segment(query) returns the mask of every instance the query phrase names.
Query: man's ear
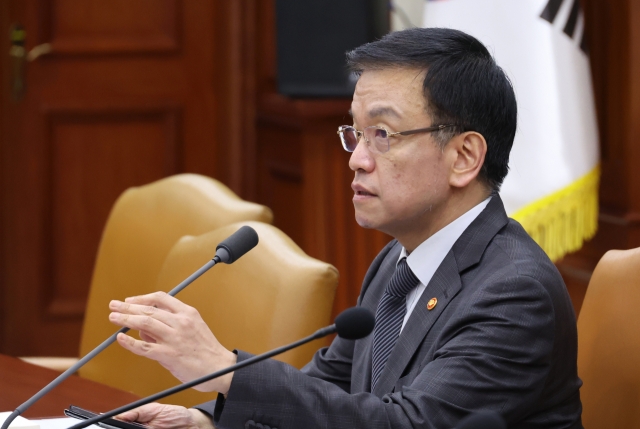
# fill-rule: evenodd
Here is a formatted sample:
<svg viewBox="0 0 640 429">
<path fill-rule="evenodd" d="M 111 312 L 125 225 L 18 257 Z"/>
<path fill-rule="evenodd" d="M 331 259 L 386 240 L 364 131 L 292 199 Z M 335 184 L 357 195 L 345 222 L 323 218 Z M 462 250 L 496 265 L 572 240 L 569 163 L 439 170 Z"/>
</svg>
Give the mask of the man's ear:
<svg viewBox="0 0 640 429">
<path fill-rule="evenodd" d="M 447 150 L 452 158 L 451 167 L 449 177 L 449 184 L 454 187 L 459 188 L 467 187 L 479 174 L 484 162 L 487 150 L 487 146 L 486 141 L 482 135 L 473 131 L 469 131 L 455 136 L 447 143 Z"/>
</svg>

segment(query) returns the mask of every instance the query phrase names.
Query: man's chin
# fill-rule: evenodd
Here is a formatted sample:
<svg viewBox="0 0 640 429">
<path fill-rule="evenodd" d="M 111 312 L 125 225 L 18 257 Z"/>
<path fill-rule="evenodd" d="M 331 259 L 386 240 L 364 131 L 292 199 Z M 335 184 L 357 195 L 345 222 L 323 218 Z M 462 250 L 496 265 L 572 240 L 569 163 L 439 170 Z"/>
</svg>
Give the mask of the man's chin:
<svg viewBox="0 0 640 429">
<path fill-rule="evenodd" d="M 391 224 L 384 222 L 384 219 L 368 217 L 361 214 L 360 216 L 356 211 L 355 219 L 358 225 L 363 228 L 376 230 L 395 238 L 394 231 Z"/>
<path fill-rule="evenodd" d="M 358 216 L 357 213 L 355 219 L 359 226 L 366 229 L 374 229 L 378 230 L 380 228 L 380 224 L 374 220 L 363 216 Z"/>
<path fill-rule="evenodd" d="M 356 214 L 355 219 L 359 226 L 363 228 L 370 229 L 372 229 L 373 228 L 372 224 L 369 219 L 364 218 Z"/>
</svg>

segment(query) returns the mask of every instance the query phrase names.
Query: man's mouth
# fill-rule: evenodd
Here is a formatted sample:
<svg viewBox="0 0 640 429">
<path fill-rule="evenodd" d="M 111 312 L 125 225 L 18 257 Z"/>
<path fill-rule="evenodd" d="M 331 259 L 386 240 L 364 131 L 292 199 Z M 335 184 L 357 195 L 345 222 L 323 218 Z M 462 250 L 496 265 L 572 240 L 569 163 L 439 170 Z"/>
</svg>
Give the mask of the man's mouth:
<svg viewBox="0 0 640 429">
<path fill-rule="evenodd" d="M 375 197 L 376 195 L 360 184 L 356 183 L 352 183 L 352 188 L 354 192 L 354 198 L 361 197 Z"/>
</svg>

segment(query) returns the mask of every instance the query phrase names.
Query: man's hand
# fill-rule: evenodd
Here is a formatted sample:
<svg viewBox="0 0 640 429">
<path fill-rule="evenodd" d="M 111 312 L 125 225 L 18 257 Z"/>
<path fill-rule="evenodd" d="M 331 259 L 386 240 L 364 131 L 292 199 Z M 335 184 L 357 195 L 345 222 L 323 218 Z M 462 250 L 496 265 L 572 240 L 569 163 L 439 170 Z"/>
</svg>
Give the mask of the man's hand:
<svg viewBox="0 0 640 429">
<path fill-rule="evenodd" d="M 110 302 L 109 308 L 112 312 L 108 318 L 112 323 L 140 331 L 141 341 L 120 333 L 117 338 L 119 344 L 131 352 L 157 361 L 183 383 L 236 364 L 237 356 L 222 346 L 199 315 L 198 311 L 163 292 L 157 292 L 151 294 L 128 298 L 123 302 L 114 300 Z M 216 391 L 224 394 L 228 393 L 233 373 L 224 376 L 196 386 L 195 389 L 202 391 Z"/>
<path fill-rule="evenodd" d="M 176 428 L 191 429 L 214 429 L 214 426 L 210 418 L 198 410 L 194 409 L 187 409 L 180 406 L 151 403 L 116 416 L 117 419 L 129 422 L 136 422 L 144 424 L 153 429 L 172 429 Z"/>
</svg>

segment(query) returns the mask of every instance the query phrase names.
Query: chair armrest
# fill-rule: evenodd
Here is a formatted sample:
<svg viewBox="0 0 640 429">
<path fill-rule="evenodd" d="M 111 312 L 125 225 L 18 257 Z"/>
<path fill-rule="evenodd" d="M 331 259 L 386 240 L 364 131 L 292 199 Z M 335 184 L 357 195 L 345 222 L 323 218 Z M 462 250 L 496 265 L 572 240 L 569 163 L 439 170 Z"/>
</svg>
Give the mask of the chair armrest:
<svg viewBox="0 0 640 429">
<path fill-rule="evenodd" d="M 59 357 L 20 357 L 19 359 L 32 364 L 51 369 L 62 372 L 68 369 L 78 362 L 79 358 Z"/>
</svg>

